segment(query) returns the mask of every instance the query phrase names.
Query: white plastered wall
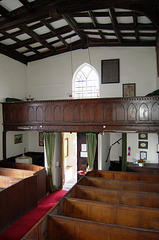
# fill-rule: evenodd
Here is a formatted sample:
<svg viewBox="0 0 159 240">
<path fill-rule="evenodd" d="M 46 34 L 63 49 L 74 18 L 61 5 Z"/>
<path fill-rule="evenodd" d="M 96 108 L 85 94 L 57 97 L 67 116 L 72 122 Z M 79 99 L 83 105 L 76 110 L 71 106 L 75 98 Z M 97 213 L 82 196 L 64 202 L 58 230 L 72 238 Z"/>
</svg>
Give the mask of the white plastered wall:
<svg viewBox="0 0 159 240">
<path fill-rule="evenodd" d="M 86 62 L 93 65 L 93 66 L 97 71 L 99 75 L 100 85 L 100 97 L 122 97 L 122 84 L 127 83 L 136 83 L 136 96 L 144 96 L 152 91 L 156 90 L 156 79 L 157 75 L 156 60 L 156 53 L 154 47 L 144 48 L 146 47 L 136 48 L 132 47 L 128 48 L 114 48 L 103 47 L 101 48 L 90 48 L 91 63 L 89 59 L 88 50 L 78 50 L 72 52 L 72 63 L 73 73 L 81 65 Z M 33 62 L 28 64 L 27 73 L 27 84 L 28 94 L 35 98 L 36 100 L 51 99 L 64 99 L 68 98 L 72 91 L 72 82 L 71 59 L 71 53 L 66 53 L 54 57 L 50 57 L 46 59 Z M 101 60 L 112 59 L 116 59 L 120 59 L 120 83 L 116 84 L 101 84 Z"/>
<path fill-rule="evenodd" d="M 27 66 L 21 63 L 1 54 L 0 55 L 0 101 L 2 102 L 8 97 L 12 98 L 25 99 L 27 91 Z M 27 149 L 27 143 L 28 143 L 26 134 L 24 134 L 23 139 L 23 143 L 21 144 L 14 144 L 14 134 L 19 134 L 17 132 L 10 134 L 7 133 L 7 141 L 9 141 L 9 144 L 7 144 L 7 157 L 13 156 L 15 154 L 19 154 L 23 153 L 24 149 L 24 142 Z M 2 106 L 0 106 L 0 139 L 2 139 L 3 126 L 2 125 L 3 120 L 2 119 Z M 3 156 L 2 145 L 3 141 L 0 141 L 1 142 L 0 151 L 0 160 L 4 159 L 3 158 Z"/>
</svg>

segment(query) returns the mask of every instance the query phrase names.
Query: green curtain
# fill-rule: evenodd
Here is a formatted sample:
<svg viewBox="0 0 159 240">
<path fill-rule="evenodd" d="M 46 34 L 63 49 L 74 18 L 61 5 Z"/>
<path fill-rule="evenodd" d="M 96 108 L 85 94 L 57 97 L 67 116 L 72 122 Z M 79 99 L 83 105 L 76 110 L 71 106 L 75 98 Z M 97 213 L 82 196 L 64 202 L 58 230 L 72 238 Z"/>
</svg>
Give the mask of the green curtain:
<svg viewBox="0 0 159 240">
<path fill-rule="evenodd" d="M 127 162 L 127 133 L 122 133 L 122 163 L 121 170 L 124 171 L 126 170 Z"/>
<path fill-rule="evenodd" d="M 86 133 L 86 140 L 87 146 L 88 158 L 88 162 L 90 172 L 92 170 L 93 170 L 95 156 L 97 144 L 96 134 L 94 133 Z"/>
<path fill-rule="evenodd" d="M 44 138 L 45 148 L 47 163 L 48 175 L 50 178 L 50 186 L 52 191 L 56 190 L 57 188 L 54 184 L 53 186 L 52 170 L 51 171 L 52 165 L 54 154 L 55 138 L 55 133 L 44 133 Z"/>
</svg>

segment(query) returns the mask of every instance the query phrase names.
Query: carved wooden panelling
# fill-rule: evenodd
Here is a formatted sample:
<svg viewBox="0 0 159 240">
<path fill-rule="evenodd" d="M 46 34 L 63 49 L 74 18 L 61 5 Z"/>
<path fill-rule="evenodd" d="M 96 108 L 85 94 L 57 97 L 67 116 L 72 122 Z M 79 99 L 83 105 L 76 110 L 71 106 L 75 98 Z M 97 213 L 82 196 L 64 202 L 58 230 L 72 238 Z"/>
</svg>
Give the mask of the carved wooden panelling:
<svg viewBox="0 0 159 240">
<path fill-rule="evenodd" d="M 94 117 L 94 105 L 92 104 L 87 104 L 84 108 L 84 122 L 91 122 L 95 120 Z"/>
<path fill-rule="evenodd" d="M 53 115 L 52 110 L 50 106 L 47 106 L 44 111 L 44 118 L 45 120 L 43 121 L 48 122 L 52 122 L 53 117 L 52 119 Z"/>
<path fill-rule="evenodd" d="M 142 103 L 139 109 L 139 119 L 143 121 L 147 121 L 148 119 L 149 114 L 148 107 L 147 105 L 143 103 L 143 105 Z"/>
<path fill-rule="evenodd" d="M 73 120 L 76 122 L 83 122 L 83 107 L 85 107 L 81 104 L 77 104 L 74 108 L 73 113 Z"/>
<path fill-rule="evenodd" d="M 19 120 L 19 112 L 17 108 L 15 106 L 12 110 L 12 121 L 14 122 L 18 122 Z"/>
<path fill-rule="evenodd" d="M 108 103 L 109 104 L 104 104 L 105 112 L 105 121 L 112 121 L 113 117 L 113 110 L 112 106 Z"/>
<path fill-rule="evenodd" d="M 64 116 L 64 121 L 68 122 L 72 122 L 73 120 L 73 105 L 68 105 L 67 107 L 67 104 L 64 108 L 63 114 Z"/>
<path fill-rule="evenodd" d="M 95 107 L 94 113 L 95 115 L 95 121 L 98 122 L 103 122 L 104 120 L 104 105 L 102 102 L 101 104 L 97 104 Z"/>
<path fill-rule="evenodd" d="M 137 110 L 134 104 L 130 104 L 128 107 L 127 116 L 128 116 L 128 120 L 131 121 L 136 121 L 137 119 Z"/>
<path fill-rule="evenodd" d="M 116 120 L 119 121 L 124 121 L 125 119 L 125 113 L 124 106 L 121 104 L 117 104 L 116 107 Z"/>
<path fill-rule="evenodd" d="M 20 107 L 19 110 L 19 122 L 26 122 L 27 119 L 26 114 L 26 108 L 24 107 Z"/>
<path fill-rule="evenodd" d="M 63 110 L 61 105 L 56 105 L 54 111 L 54 118 L 55 116 L 54 120 L 57 121 L 63 121 Z"/>
<path fill-rule="evenodd" d="M 37 107 L 36 112 L 36 121 L 38 122 L 42 122 L 43 120 L 43 112 L 42 107 L 38 106 L 40 107 Z"/>
<path fill-rule="evenodd" d="M 131 130 L 147 132 L 159 132 L 159 97 L 141 97 L 139 98 L 129 98 L 91 99 L 79 100 L 41 101 L 29 102 L 7 103 L 3 103 L 3 123 L 5 131 L 10 130 L 17 130 L 18 126 L 33 126 L 31 130 L 52 131 L 82 131 L 86 132 L 88 131 L 99 132 L 103 131 L 103 125 L 106 131 L 117 130 Z"/>
<path fill-rule="evenodd" d="M 156 104 L 153 104 L 152 109 L 151 113 L 152 111 L 152 120 L 155 121 L 159 121 L 159 104 L 158 103 L 154 103 Z"/>
<path fill-rule="evenodd" d="M 34 109 L 34 107 L 29 107 L 27 111 L 28 122 L 34 122 L 36 118 L 35 116 L 36 116 Z"/>
</svg>

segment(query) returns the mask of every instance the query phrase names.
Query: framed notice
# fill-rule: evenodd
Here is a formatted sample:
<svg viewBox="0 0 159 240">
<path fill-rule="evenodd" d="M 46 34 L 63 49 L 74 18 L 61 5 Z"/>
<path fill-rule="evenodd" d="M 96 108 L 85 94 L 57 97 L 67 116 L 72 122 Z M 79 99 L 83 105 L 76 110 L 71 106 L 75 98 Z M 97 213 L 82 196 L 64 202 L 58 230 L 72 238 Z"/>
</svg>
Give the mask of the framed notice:
<svg viewBox="0 0 159 240">
<path fill-rule="evenodd" d="M 147 152 L 145 151 L 140 151 L 140 159 L 147 160 Z"/>
<path fill-rule="evenodd" d="M 136 84 L 135 83 L 131 83 L 129 84 L 123 84 L 123 97 L 135 97 L 136 95 Z"/>
<path fill-rule="evenodd" d="M 120 82 L 119 73 L 119 59 L 112 59 L 110 60 L 102 60 L 101 63 L 101 83 L 104 84 L 118 83 Z"/>
</svg>

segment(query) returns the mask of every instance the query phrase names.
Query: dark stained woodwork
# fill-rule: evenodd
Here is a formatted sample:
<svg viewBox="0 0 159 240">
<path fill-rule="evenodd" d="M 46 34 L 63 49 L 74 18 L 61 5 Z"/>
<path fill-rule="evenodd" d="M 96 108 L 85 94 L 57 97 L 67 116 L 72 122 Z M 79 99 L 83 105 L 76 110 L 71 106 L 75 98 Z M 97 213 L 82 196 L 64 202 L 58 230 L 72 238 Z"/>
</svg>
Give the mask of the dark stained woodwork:
<svg viewBox="0 0 159 240">
<path fill-rule="evenodd" d="M 129 172 L 129 171 L 132 172 L 136 172 L 149 173 L 154 174 L 152 173 L 159 174 L 159 160 L 158 163 L 154 164 L 156 163 L 151 164 L 149 163 L 144 164 L 144 166 L 142 168 L 137 165 L 139 164 L 134 164 L 129 162 L 128 164 L 127 162 L 127 166 L 126 171 Z"/>
<path fill-rule="evenodd" d="M 97 170 L 99 171 L 92 171 L 87 173 L 87 176 L 97 177 L 113 179 L 128 180 L 144 181 L 155 182 L 159 182 L 159 174 L 151 174 L 147 173 L 127 172 L 109 171 Z"/>
<path fill-rule="evenodd" d="M 127 190 L 109 189 L 94 187 L 78 185 L 79 186 L 75 185 L 74 189 L 75 190 L 70 193 L 70 196 L 74 198 L 78 198 L 86 200 L 96 201 L 112 203 L 129 205 L 153 208 L 159 208 L 159 193 L 151 192 L 131 191 Z"/>
<path fill-rule="evenodd" d="M 3 160 L 7 159 L 6 158 L 6 146 L 7 148 L 6 143 L 6 133 L 7 132 L 3 131 Z"/>
<path fill-rule="evenodd" d="M 116 179 L 112 179 L 92 177 L 85 176 L 77 185 L 83 185 L 97 187 L 108 189 L 115 189 L 132 191 L 136 191 L 151 192 L 155 192 L 159 193 L 159 186 L 158 182 L 154 183 L 154 182 L 131 181 L 133 180 L 125 181 Z"/>
<path fill-rule="evenodd" d="M 45 195 L 46 197 L 46 171 L 44 167 L 39 166 L 32 164 L 14 163 L 4 161 L 0 161 L 0 175 L 19 178 L 24 178 L 29 177 L 35 175 L 37 176 L 37 190 L 36 188 L 37 199 L 38 201 L 42 199 Z"/>
<path fill-rule="evenodd" d="M 4 189 L 16 183 L 17 182 L 21 181 L 23 178 L 8 177 L 8 176 L 1 175 L 1 172 L 0 174 L 0 188 L 3 188 Z"/>
<path fill-rule="evenodd" d="M 76 239 L 83 240 L 81 239 L 90 240 L 90 239 L 94 240 L 98 239 L 103 240 L 107 239 L 114 240 L 118 239 L 121 240 L 143 240 L 141 239 L 150 240 L 157 240 L 159 236 L 159 233 L 154 231 L 143 230 L 138 228 L 136 229 L 124 227 L 119 225 L 103 224 L 95 222 L 87 221 L 80 219 L 68 218 L 61 216 L 50 216 L 49 214 L 48 223 L 48 235 L 49 239 L 56 240 L 62 240 L 60 239 L 66 240 L 70 239 L 71 240 Z"/>
<path fill-rule="evenodd" d="M 3 107 L 3 119 L 4 131 L 26 130 L 47 131 L 54 131 L 61 132 L 65 131 L 76 132 L 106 132 L 117 131 L 150 132 L 159 133 L 159 97 L 135 97 L 133 98 L 105 98 L 93 99 L 71 100 L 61 100 L 39 101 L 18 102 L 10 103 L 2 103 Z"/>
<path fill-rule="evenodd" d="M 54 207 L 25 235 L 23 239 L 46 240 L 46 239 L 59 240 L 63 239 L 88 240 L 94 240 L 98 239 L 103 240 L 107 239 L 112 240 L 120 239 L 121 240 L 157 240 L 159 237 L 159 195 L 158 191 L 159 175 L 155 174 L 149 174 L 125 172 L 97 171 L 93 171 L 87 173 L 84 177 L 79 180 L 75 186 L 60 200 L 58 204 Z M 121 186 L 124 186 L 125 190 L 121 190 Z M 151 186 L 153 191 L 151 193 Z"/>
<path fill-rule="evenodd" d="M 0 41 L 9 39 L 13 40 L 13 44 L 0 43 L 0 53 L 4 54 L 25 64 L 29 62 L 41 59 L 74 50 L 83 49 L 90 47 L 113 46 L 156 46 L 159 27 L 159 9 L 157 0 L 144 0 L 140 1 L 134 0 L 116 0 L 112 1 L 98 0 L 81 1 L 73 0 L 58 0 L 54 1 L 46 0 L 45 1 L 37 0 L 29 2 L 26 0 L 18 0 L 21 2 L 22 6 L 10 11 L 6 7 L 0 6 L 0 34 L 1 32 Z M 35 30 L 44 26 L 48 31 L 46 34 L 38 34 Z M 54 23 L 59 20 L 67 23 L 60 28 L 53 27 Z M 149 18 L 152 23 L 140 23 L 139 18 L 140 16 Z M 31 38 L 21 41 L 18 37 L 23 34 L 27 34 Z M 84 23 L 77 20 L 79 18 L 84 18 L 90 19 Z M 68 42 L 68 37 L 70 40 L 73 36 L 78 39 L 72 43 Z M 29 46 L 34 43 L 39 43 L 41 46 Z M 18 52 L 21 47 L 25 48 L 24 52 Z M 132 23 L 126 21 L 131 18 L 132 19 Z M 123 23 L 120 23 L 119 18 L 122 18 Z M 46 47 L 46 51 L 42 51 L 40 50 Z M 103 19 L 102 23 L 98 20 L 101 18 Z M 94 37 L 95 34 L 98 38 Z M 153 30 L 151 32 L 147 30 Z"/>
<path fill-rule="evenodd" d="M 37 206 L 37 176 L 33 175 L 35 176 L 28 177 L 24 179 L 19 179 L 19 181 L 14 180 L 11 176 L 10 180 L 6 180 L 8 183 L 12 181 L 12 185 L 11 182 L 8 187 L 3 185 L 5 187 L 0 193 L 0 234 L 4 231 L 12 224 L 29 211 Z M 1 181 L 3 181 L 5 177 L 1 177 L 0 175 L 0 185 L 2 184 Z M 10 178 L 6 177 L 6 179 Z"/>
<path fill-rule="evenodd" d="M 82 200 L 84 199 L 70 198 L 66 197 L 64 201 L 63 212 L 63 213 L 58 212 L 60 214 L 67 217 L 76 218 L 85 220 L 90 221 L 100 222 L 102 223 L 113 224 L 132 227 L 139 228 L 155 230 L 159 230 L 159 209 L 145 208 L 134 206 L 123 205 L 111 203 L 103 203 L 94 201 Z"/>
</svg>

